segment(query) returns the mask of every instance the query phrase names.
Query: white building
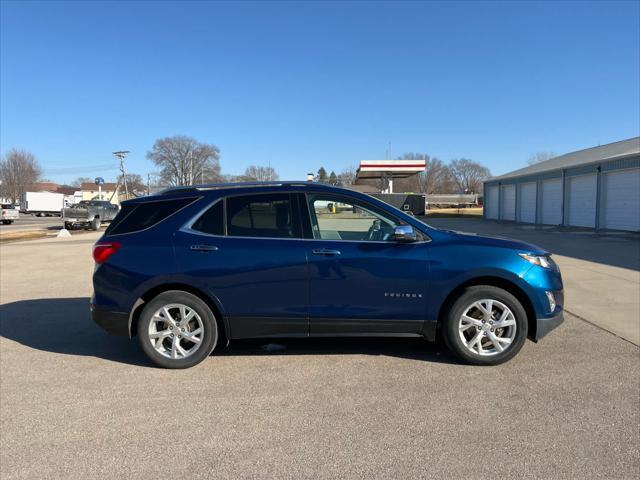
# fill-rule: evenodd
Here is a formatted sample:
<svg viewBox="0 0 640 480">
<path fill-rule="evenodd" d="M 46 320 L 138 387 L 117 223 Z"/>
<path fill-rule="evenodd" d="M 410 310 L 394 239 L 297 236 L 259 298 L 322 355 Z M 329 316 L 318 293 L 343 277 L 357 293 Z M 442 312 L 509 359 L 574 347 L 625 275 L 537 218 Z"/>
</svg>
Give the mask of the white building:
<svg viewBox="0 0 640 480">
<path fill-rule="evenodd" d="M 484 218 L 491 219 L 541 224 L 573 226 L 601 229 L 640 231 L 640 137 L 634 138 L 570 153 L 487 180 L 484 184 Z"/>
</svg>

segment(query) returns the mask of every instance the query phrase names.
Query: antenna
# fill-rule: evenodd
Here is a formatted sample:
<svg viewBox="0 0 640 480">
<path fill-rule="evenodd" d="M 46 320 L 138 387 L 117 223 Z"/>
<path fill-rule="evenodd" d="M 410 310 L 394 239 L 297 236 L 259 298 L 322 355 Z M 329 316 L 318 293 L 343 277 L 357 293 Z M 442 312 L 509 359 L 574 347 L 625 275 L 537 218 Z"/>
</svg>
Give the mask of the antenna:
<svg viewBox="0 0 640 480">
<path fill-rule="evenodd" d="M 128 199 L 128 187 L 126 178 L 125 173 L 124 160 L 128 153 L 131 153 L 128 151 L 116 151 L 111 153 L 119 159 L 120 163 L 120 169 L 125 189 L 125 194 Z"/>
</svg>

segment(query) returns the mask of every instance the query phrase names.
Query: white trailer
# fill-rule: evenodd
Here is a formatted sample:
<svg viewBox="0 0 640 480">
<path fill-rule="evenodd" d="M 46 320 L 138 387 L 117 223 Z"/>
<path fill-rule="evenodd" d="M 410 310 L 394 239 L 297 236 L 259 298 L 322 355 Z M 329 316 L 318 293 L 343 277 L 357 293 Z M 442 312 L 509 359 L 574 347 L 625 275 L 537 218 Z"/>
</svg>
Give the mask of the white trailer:
<svg viewBox="0 0 640 480">
<path fill-rule="evenodd" d="M 46 192 L 26 192 L 22 195 L 21 202 L 21 212 L 28 213 L 38 216 L 46 216 L 53 215 L 60 216 L 62 208 L 64 207 L 64 196 L 62 193 Z"/>
</svg>

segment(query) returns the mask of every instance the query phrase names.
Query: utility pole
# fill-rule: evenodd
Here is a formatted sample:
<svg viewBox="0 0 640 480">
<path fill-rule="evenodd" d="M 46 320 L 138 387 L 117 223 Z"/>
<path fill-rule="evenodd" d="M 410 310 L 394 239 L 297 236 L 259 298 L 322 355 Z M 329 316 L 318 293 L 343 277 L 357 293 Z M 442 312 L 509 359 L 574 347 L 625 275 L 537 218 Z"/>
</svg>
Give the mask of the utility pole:
<svg viewBox="0 0 640 480">
<path fill-rule="evenodd" d="M 112 152 L 114 156 L 115 156 L 119 159 L 120 163 L 120 169 L 125 189 L 125 194 L 128 199 L 128 187 L 125 173 L 124 160 L 128 153 L 131 153 L 128 151 L 115 151 L 117 152 Z"/>
<path fill-rule="evenodd" d="M 147 178 L 147 194 L 148 196 L 151 195 L 150 191 L 151 175 L 152 174 L 148 173 Z"/>
</svg>

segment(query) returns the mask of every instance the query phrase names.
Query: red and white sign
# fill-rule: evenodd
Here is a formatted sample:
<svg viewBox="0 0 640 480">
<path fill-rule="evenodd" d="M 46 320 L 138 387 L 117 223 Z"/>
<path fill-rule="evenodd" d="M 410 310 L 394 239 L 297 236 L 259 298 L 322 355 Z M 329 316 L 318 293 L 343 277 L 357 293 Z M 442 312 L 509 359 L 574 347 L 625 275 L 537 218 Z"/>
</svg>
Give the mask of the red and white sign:
<svg viewBox="0 0 640 480">
<path fill-rule="evenodd" d="M 426 160 L 361 160 L 360 165 L 359 172 L 378 172 L 382 173 L 386 172 L 395 173 L 414 173 L 424 171 L 426 168 Z"/>
</svg>

